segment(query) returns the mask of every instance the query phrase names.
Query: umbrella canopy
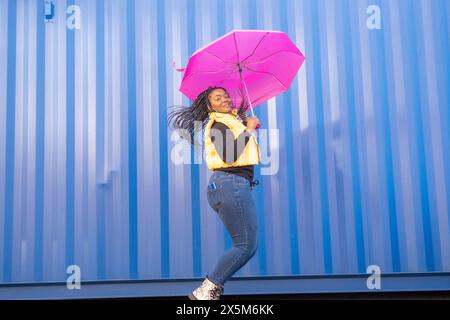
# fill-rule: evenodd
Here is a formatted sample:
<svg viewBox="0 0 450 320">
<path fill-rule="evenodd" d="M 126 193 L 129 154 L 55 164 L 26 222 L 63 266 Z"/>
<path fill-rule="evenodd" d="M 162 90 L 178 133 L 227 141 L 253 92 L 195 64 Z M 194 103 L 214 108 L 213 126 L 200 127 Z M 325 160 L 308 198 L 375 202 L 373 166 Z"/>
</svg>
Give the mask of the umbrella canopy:
<svg viewBox="0 0 450 320">
<path fill-rule="evenodd" d="M 253 107 L 263 103 L 269 99 L 287 90 L 305 59 L 300 51 L 285 33 L 277 31 L 253 30 L 234 30 L 195 52 L 191 57 L 186 68 L 181 85 L 179 90 L 192 100 L 195 100 L 198 95 L 210 86 L 218 86 L 226 88 L 235 106 L 239 106 L 243 98 L 247 99 L 253 112 Z"/>
</svg>

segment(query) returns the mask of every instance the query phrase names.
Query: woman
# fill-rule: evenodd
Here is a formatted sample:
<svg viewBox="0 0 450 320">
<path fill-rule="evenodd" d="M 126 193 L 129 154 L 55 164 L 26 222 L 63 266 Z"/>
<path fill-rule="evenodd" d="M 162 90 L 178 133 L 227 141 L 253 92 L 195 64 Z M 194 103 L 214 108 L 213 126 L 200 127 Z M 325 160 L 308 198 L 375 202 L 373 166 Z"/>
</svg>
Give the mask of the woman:
<svg viewBox="0 0 450 320">
<path fill-rule="evenodd" d="M 247 263 L 257 250 L 257 222 L 256 207 L 251 192 L 258 181 L 253 181 L 255 165 L 259 164 L 260 158 L 259 146 L 256 139 L 256 129 L 260 122 L 256 117 L 246 118 L 245 113 L 247 106 L 243 101 L 238 111 L 234 109 L 230 98 L 226 90 L 220 87 L 211 87 L 198 95 L 191 108 L 180 108 L 169 113 L 169 126 L 175 129 L 187 129 L 192 144 L 196 129 L 205 129 L 204 135 L 206 156 L 206 161 L 209 169 L 213 171 L 207 189 L 207 197 L 209 205 L 219 216 L 230 235 L 233 242 L 233 247 L 222 255 L 214 268 L 205 278 L 201 285 L 190 294 L 189 298 L 195 300 L 218 300 L 223 292 L 225 282 L 236 272 Z"/>
</svg>

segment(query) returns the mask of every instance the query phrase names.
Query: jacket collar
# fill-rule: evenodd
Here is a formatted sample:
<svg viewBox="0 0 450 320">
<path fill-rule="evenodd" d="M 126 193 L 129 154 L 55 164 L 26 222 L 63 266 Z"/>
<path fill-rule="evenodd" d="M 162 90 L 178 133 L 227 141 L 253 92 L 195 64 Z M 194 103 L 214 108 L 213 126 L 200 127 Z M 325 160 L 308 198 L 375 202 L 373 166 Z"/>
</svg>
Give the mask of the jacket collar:
<svg viewBox="0 0 450 320">
<path fill-rule="evenodd" d="M 235 109 L 233 109 L 231 113 L 225 113 L 215 112 L 211 112 L 209 116 L 210 119 L 224 119 L 226 118 L 233 119 L 237 118 L 237 110 Z"/>
</svg>

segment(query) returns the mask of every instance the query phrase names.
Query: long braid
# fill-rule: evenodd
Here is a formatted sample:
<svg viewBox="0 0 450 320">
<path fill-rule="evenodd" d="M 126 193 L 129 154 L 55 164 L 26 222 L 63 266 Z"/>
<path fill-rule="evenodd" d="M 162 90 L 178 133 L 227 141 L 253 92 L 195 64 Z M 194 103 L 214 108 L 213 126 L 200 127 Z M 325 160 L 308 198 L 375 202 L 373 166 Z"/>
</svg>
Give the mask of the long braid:
<svg viewBox="0 0 450 320">
<path fill-rule="evenodd" d="M 193 144 L 195 143 L 194 138 L 197 131 L 204 129 L 209 119 L 209 114 L 212 110 L 212 109 L 209 103 L 208 97 L 211 92 L 216 89 L 222 89 L 227 92 L 227 90 L 221 87 L 210 87 L 198 95 L 191 107 L 179 106 L 172 106 L 169 110 L 167 121 L 169 128 L 173 130 L 178 130 L 181 137 Z M 246 111 L 249 106 L 243 98 L 238 112 L 239 116 Z"/>
<path fill-rule="evenodd" d="M 171 107 L 167 118 L 169 128 L 173 130 L 178 130 L 182 138 L 186 139 L 192 144 L 194 144 L 194 138 L 196 131 L 205 127 L 207 122 L 208 122 L 210 110 L 208 96 L 211 92 L 220 87 L 210 87 L 198 95 L 191 107 L 179 106 L 175 106 Z M 201 127 L 195 127 L 196 123 L 200 123 Z"/>
</svg>

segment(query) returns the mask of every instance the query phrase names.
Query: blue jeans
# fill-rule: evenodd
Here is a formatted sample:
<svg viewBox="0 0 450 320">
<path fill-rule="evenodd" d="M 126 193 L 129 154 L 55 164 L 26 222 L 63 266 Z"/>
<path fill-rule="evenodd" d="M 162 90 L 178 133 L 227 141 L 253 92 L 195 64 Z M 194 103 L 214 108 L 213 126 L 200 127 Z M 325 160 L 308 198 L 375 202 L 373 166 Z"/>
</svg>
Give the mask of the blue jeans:
<svg viewBox="0 0 450 320">
<path fill-rule="evenodd" d="M 223 284 L 236 272 L 249 261 L 251 257 L 255 254 L 257 247 L 257 220 L 256 207 L 251 193 L 250 182 L 243 177 L 234 174 L 218 171 L 214 171 L 210 178 L 207 191 L 207 196 L 208 202 L 212 209 L 217 213 L 224 224 L 232 239 L 233 247 L 221 256 L 212 272 L 206 277 L 215 284 Z"/>
</svg>

